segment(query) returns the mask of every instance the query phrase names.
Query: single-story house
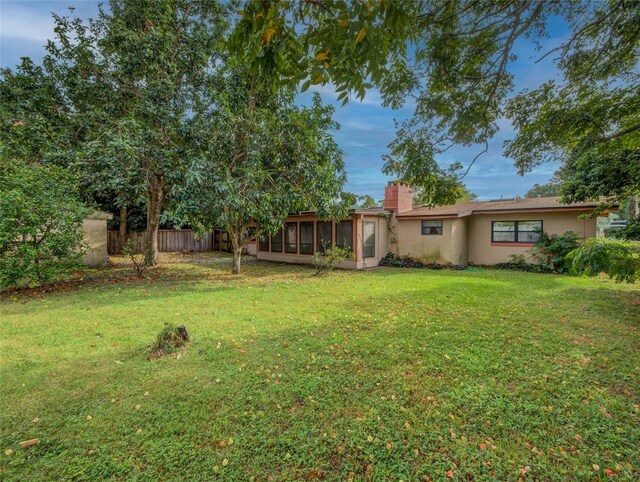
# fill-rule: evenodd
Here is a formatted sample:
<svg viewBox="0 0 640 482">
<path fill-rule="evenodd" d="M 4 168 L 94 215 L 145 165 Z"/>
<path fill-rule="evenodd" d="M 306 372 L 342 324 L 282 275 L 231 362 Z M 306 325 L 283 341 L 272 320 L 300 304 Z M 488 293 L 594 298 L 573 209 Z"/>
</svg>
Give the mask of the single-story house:
<svg viewBox="0 0 640 482">
<path fill-rule="evenodd" d="M 257 240 L 257 259 L 296 263 L 311 263 L 316 252 L 322 252 L 325 246 L 337 246 L 349 248 L 353 253 L 353 259 L 345 261 L 340 267 L 355 269 L 374 267 L 389 252 L 422 260 L 442 263 L 486 265 L 509 261 L 511 255 L 529 255 L 528 251 L 538 239 L 538 229 L 554 235 L 574 230 L 582 239 L 596 237 L 596 217 L 581 219 L 581 215 L 592 213 L 597 206 L 597 202 L 562 204 L 554 197 L 468 202 L 436 207 L 414 206 L 411 187 L 397 180 L 386 187 L 383 208 L 351 209 L 347 218 L 336 222 L 321 219 L 312 212 L 290 215 L 285 221 L 284 227 L 274 236 Z"/>
</svg>

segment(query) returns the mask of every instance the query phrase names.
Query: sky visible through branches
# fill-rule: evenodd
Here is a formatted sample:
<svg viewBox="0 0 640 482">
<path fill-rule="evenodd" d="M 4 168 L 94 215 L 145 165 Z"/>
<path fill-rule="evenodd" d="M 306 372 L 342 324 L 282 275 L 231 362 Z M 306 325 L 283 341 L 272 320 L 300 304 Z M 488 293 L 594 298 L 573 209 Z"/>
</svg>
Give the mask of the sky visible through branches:
<svg viewBox="0 0 640 482">
<path fill-rule="evenodd" d="M 313 87 L 299 97 L 299 103 L 309 104 L 314 91 L 320 92 L 324 101 L 334 103 L 336 107 L 335 119 L 341 124 L 341 128 L 336 134 L 336 139 L 343 152 L 348 175 L 346 190 L 361 195 L 367 194 L 376 199 L 382 199 L 385 182 L 390 179 L 381 172 L 383 162 L 381 156 L 388 152 L 387 145 L 395 138 L 394 119 L 403 120 L 412 114 L 412 103 L 408 101 L 404 108 L 396 111 L 382 106 L 379 93 L 375 90 L 368 91 L 363 102 L 354 100 L 344 107 L 335 101 L 336 95 L 330 85 Z M 51 12 L 66 15 L 68 6 L 73 6 L 77 15 L 86 18 L 96 15 L 99 2 L 90 0 L 79 1 L 3 0 L 0 4 L 0 66 L 13 68 L 23 56 L 28 56 L 38 63 L 43 57 L 46 40 L 53 37 L 53 23 Z M 523 177 L 518 176 L 512 160 L 503 157 L 502 142 L 513 137 L 513 130 L 509 121 L 503 119 L 500 123 L 500 131 L 489 144 L 489 151 L 479 158 L 465 178 L 465 184 L 483 200 L 524 194 L 533 184 L 546 182 L 553 174 L 558 165 L 551 163 L 545 164 Z M 556 21 L 549 24 L 549 34 L 540 51 L 536 51 L 532 43 L 526 39 L 520 39 L 513 50 L 519 58 L 510 64 L 510 69 L 514 74 L 515 92 L 536 87 L 546 80 L 559 77 L 559 71 L 554 67 L 552 54 L 539 63 L 534 62 L 568 37 L 568 29 L 562 21 Z M 442 159 L 444 166 L 459 160 L 465 167 L 483 147 L 477 146 L 470 148 L 452 147 Z"/>
</svg>

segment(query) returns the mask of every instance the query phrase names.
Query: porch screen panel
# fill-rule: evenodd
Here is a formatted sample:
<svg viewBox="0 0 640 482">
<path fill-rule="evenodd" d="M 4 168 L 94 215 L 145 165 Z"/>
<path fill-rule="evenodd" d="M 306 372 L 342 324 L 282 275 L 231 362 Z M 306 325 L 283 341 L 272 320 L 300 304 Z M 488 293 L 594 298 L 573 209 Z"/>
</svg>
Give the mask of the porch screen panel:
<svg viewBox="0 0 640 482">
<path fill-rule="evenodd" d="M 336 246 L 348 250 L 352 250 L 353 238 L 353 225 L 352 221 L 344 221 L 336 224 Z"/>
<path fill-rule="evenodd" d="M 282 252 L 282 239 L 283 233 L 282 229 L 280 229 L 277 234 L 271 237 L 271 252 L 275 252 L 280 253 Z"/>
<path fill-rule="evenodd" d="M 265 251 L 269 251 L 269 240 L 268 236 L 264 235 L 266 236 L 261 236 L 259 239 L 259 250 L 265 252 Z"/>
<path fill-rule="evenodd" d="M 297 252 L 297 223 L 287 223 L 285 226 L 285 253 L 296 254 Z"/>
<path fill-rule="evenodd" d="M 316 249 L 318 253 L 323 253 L 332 246 L 332 222 L 317 222 L 317 245 Z"/>
<path fill-rule="evenodd" d="M 314 254 L 313 237 L 313 222 L 300 222 L 300 254 Z"/>
<path fill-rule="evenodd" d="M 363 257 L 375 257 L 375 222 L 363 222 Z"/>
</svg>

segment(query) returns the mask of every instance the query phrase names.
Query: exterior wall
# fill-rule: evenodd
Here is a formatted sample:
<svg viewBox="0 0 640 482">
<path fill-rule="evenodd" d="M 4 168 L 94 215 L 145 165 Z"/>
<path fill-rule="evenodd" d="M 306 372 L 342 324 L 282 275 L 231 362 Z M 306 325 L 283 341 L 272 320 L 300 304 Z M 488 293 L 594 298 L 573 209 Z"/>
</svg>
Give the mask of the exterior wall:
<svg viewBox="0 0 640 482">
<path fill-rule="evenodd" d="M 451 242 L 450 263 L 464 265 L 468 263 L 468 219 L 466 218 L 451 219 Z"/>
<path fill-rule="evenodd" d="M 561 234 L 567 231 L 573 231 L 578 233 L 582 239 L 596 237 L 596 219 L 581 219 L 577 218 L 585 212 L 567 211 L 562 212 L 553 212 L 531 213 L 523 212 L 517 213 L 475 214 L 469 217 L 468 234 L 469 246 L 468 244 L 469 261 L 475 264 L 493 264 L 509 261 L 510 255 L 515 254 L 520 254 L 530 258 L 531 244 L 496 244 L 491 241 L 492 221 L 515 221 L 542 220 L 544 231 L 550 234 Z"/>
<path fill-rule="evenodd" d="M 459 264 L 464 264 L 468 261 L 467 236 L 467 221 L 465 218 L 443 219 L 443 235 L 421 235 L 421 220 L 397 219 L 395 223 L 397 253 L 402 256 L 408 256 L 422 261 Z"/>
<path fill-rule="evenodd" d="M 83 222 L 84 238 L 84 242 L 88 245 L 89 249 L 83 257 L 83 263 L 88 266 L 93 267 L 102 267 L 106 266 L 108 262 L 107 243 L 107 216 L 86 218 Z"/>
<path fill-rule="evenodd" d="M 256 256 L 257 252 L 257 244 L 255 241 L 251 241 L 245 245 L 244 250 L 245 254 L 252 256 Z"/>
</svg>

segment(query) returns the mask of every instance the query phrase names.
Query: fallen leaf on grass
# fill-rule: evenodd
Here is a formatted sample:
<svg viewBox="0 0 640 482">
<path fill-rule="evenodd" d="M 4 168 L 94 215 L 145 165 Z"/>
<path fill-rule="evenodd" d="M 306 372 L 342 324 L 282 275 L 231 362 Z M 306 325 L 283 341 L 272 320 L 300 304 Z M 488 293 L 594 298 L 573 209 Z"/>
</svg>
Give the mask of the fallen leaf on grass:
<svg viewBox="0 0 640 482">
<path fill-rule="evenodd" d="M 39 443 L 39 439 L 30 439 L 19 443 L 22 448 L 26 448 L 30 447 Z"/>
<path fill-rule="evenodd" d="M 613 470 L 609 469 L 605 469 L 604 471 L 606 475 L 610 477 L 614 475 L 615 474 Z"/>
<path fill-rule="evenodd" d="M 87 415 L 86 419 L 89 421 L 92 420 L 93 417 L 91 415 Z"/>
<path fill-rule="evenodd" d="M 5 455 L 9 456 L 13 454 L 13 450 L 12 449 L 8 449 L 4 451 Z"/>
<path fill-rule="evenodd" d="M 454 474 L 452 470 L 448 470 L 446 473 L 446 476 L 449 478 L 453 478 L 454 476 Z"/>
<path fill-rule="evenodd" d="M 599 471 L 600 469 L 599 465 L 595 464 L 592 465 L 592 466 L 595 471 Z"/>
</svg>

